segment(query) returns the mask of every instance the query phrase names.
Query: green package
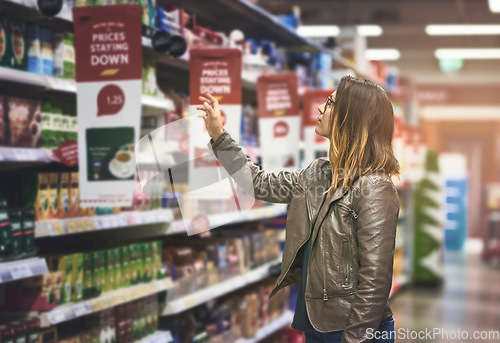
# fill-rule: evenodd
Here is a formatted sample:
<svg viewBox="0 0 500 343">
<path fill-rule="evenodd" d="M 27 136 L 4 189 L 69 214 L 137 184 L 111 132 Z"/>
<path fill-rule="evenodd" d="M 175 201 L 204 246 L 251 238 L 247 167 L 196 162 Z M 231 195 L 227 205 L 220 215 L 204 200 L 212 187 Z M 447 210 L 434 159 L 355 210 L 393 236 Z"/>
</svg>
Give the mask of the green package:
<svg viewBox="0 0 500 343">
<path fill-rule="evenodd" d="M 75 302 L 83 300 L 83 291 L 84 269 L 84 254 L 79 253 L 72 256 L 73 260 L 72 267 L 73 265 L 73 273 L 72 277 L 73 287 L 73 301 Z"/>
<path fill-rule="evenodd" d="M 72 302 L 73 296 L 73 256 L 69 255 L 64 257 L 65 262 L 64 265 L 64 271 L 63 288 L 61 294 L 62 292 L 63 303 L 68 303 Z"/>
<path fill-rule="evenodd" d="M 25 39 L 26 31 L 26 26 L 25 22 L 9 19 L 10 30 L 8 30 L 10 38 L 10 62 L 8 66 L 16 69 L 25 71 L 27 68 L 27 48 Z M 9 49 L 8 45 L 6 49 Z"/>
<path fill-rule="evenodd" d="M 115 274 L 114 281 L 115 283 L 113 289 L 117 289 L 121 287 L 122 279 L 122 269 L 121 252 L 120 254 L 121 249 L 116 247 L 113 251 L 114 265 L 115 263 L 114 270 Z"/>
<path fill-rule="evenodd" d="M 74 37 L 73 33 L 69 32 L 64 32 L 64 42 L 63 65 L 63 77 L 69 79 L 75 79 L 75 56 L 74 41 Z M 80 0 L 77 1 L 80 3 Z"/>
<path fill-rule="evenodd" d="M 105 262 L 105 292 L 108 292 L 114 289 L 115 285 L 115 272 L 114 249 L 109 249 L 105 251 L 106 264 Z"/>
<path fill-rule="evenodd" d="M 129 248 L 128 246 L 124 246 L 120 248 L 121 263 L 122 267 L 121 269 L 122 279 L 121 287 L 126 287 L 130 285 L 130 268 L 129 270 L 130 258 Z"/>
<path fill-rule="evenodd" d="M 93 254 L 91 253 L 86 253 L 84 254 L 83 255 L 83 273 L 84 271 L 83 278 L 83 295 L 84 299 L 88 299 L 93 297 L 94 296 L 93 287 L 94 282 L 93 281 Z"/>
<path fill-rule="evenodd" d="M 107 128 L 88 128 L 86 131 L 87 153 L 87 165 L 82 167 L 87 167 L 87 181 L 104 181 L 133 179 L 135 172 L 135 163 L 132 151 L 134 144 L 134 127 L 109 127 Z"/>
<path fill-rule="evenodd" d="M 0 16 L 0 66 L 10 67 L 10 59 L 11 61 L 10 52 L 10 45 L 11 47 L 10 39 L 11 35 L 10 34 L 10 26 L 8 20 L 5 18 Z"/>
<path fill-rule="evenodd" d="M 129 244 L 130 259 L 129 266 L 130 284 L 133 285 L 137 283 L 138 275 L 137 270 L 138 272 L 138 264 L 136 248 L 136 244 L 131 244 L 130 246 Z"/>
</svg>

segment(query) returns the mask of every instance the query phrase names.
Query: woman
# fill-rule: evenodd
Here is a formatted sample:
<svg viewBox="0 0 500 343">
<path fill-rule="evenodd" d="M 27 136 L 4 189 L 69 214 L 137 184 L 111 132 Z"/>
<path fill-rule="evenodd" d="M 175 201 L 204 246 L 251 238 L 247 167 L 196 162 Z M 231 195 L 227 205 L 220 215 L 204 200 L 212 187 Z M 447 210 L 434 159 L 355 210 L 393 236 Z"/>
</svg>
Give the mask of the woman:
<svg viewBox="0 0 500 343">
<path fill-rule="evenodd" d="M 399 212 L 399 198 L 390 177 L 401 172 L 391 147 L 394 127 L 394 116 L 392 106 L 384 90 L 372 82 L 347 76 L 342 79 L 336 91 L 318 108 L 319 116 L 315 133 L 330 139 L 329 159 L 319 158 L 302 171 L 271 173 L 258 169 L 242 152 L 241 148 L 222 127 L 218 102 L 210 95 L 199 99 L 204 103 L 196 108 L 206 113 L 200 115 L 205 121 L 214 153 L 224 167 L 242 187 L 254 194 L 255 198 L 278 203 L 290 203 L 287 220 L 286 238 L 281 272 L 271 296 L 287 285 L 298 282 L 298 293 L 296 309 L 292 327 L 305 332 L 306 342 L 394 342 L 394 321 L 388 299 L 391 288 L 397 219 Z"/>
</svg>

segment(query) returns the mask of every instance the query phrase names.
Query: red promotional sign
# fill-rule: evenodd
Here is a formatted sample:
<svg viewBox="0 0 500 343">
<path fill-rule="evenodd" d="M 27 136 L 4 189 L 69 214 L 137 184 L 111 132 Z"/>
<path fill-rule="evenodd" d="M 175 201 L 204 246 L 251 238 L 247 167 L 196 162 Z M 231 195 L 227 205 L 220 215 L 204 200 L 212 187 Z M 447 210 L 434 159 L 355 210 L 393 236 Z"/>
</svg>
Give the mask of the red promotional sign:
<svg viewBox="0 0 500 343">
<path fill-rule="evenodd" d="M 142 79 L 142 51 L 134 47 L 142 46 L 141 25 L 142 9 L 138 4 L 124 5 L 100 6 L 98 11 L 93 7 L 73 7 L 75 49 L 76 77 L 77 82 Z"/>
<path fill-rule="evenodd" d="M 287 122 L 283 121 L 279 121 L 274 125 L 273 129 L 273 133 L 275 138 L 284 137 L 288 134 L 289 130 L 289 126 Z"/>
<path fill-rule="evenodd" d="M 303 104 L 304 108 L 303 115 L 303 126 L 316 126 L 318 119 L 319 114 L 318 106 L 325 103 L 332 92 L 331 90 L 310 90 L 305 93 L 303 97 Z"/>
<path fill-rule="evenodd" d="M 242 55 L 240 50 L 236 49 L 190 49 L 190 103 L 195 104 L 199 103 L 198 97 L 207 93 L 211 94 L 215 97 L 222 103 L 226 105 L 237 104 L 241 104 L 242 98 L 241 90 L 242 86 L 241 76 L 242 70 Z"/>
<path fill-rule="evenodd" d="M 297 115 L 299 112 L 299 102 L 297 90 L 298 86 L 298 82 L 297 75 L 293 73 L 285 73 L 281 74 L 275 74 L 263 75 L 258 78 L 257 85 L 259 117 L 264 118 L 283 116 Z"/>
<path fill-rule="evenodd" d="M 60 162 L 69 167 L 73 167 L 78 165 L 78 148 L 77 141 L 73 140 L 67 140 L 63 142 L 58 148 L 53 150 L 54 155 L 57 157 Z"/>
<path fill-rule="evenodd" d="M 123 90 L 118 86 L 114 84 L 110 84 L 103 87 L 99 92 L 97 101 L 98 109 L 98 116 L 111 115 L 117 114 L 123 108 L 125 101 L 125 96 Z"/>
</svg>

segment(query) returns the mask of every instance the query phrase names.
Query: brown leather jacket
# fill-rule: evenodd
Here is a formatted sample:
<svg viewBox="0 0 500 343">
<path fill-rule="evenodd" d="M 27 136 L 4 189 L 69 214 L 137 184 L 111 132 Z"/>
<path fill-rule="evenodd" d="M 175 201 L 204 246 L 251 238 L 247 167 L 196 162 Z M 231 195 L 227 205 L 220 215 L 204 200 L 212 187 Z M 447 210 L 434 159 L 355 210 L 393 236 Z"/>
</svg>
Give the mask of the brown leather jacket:
<svg viewBox="0 0 500 343">
<path fill-rule="evenodd" d="M 302 171 L 269 173 L 260 169 L 249 160 L 228 133 L 224 132 L 211 147 L 225 169 L 238 182 L 240 186 L 257 199 L 277 203 L 289 203 L 285 245 L 282 262 L 282 270 L 271 296 L 283 287 L 300 281 L 304 249 L 300 249 L 312 234 L 312 245 L 308 268 L 305 293 L 306 307 L 311 324 L 318 332 L 328 332 L 344 330 L 342 342 L 369 342 L 365 336 L 368 329 L 376 330 L 382 320 L 392 315 L 388 300 L 392 282 L 396 229 L 399 210 L 398 194 L 389 176 L 382 172 L 359 177 L 350 189 L 342 187 L 324 195 L 330 186 L 332 172 L 328 159 L 317 159 Z"/>
</svg>

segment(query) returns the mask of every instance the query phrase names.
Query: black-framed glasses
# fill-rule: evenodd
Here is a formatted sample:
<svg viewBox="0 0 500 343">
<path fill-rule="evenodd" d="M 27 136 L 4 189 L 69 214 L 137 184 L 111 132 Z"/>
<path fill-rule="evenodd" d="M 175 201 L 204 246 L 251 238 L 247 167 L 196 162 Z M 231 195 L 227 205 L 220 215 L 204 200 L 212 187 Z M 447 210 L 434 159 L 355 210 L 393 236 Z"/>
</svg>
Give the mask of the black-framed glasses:
<svg viewBox="0 0 500 343">
<path fill-rule="evenodd" d="M 330 95 L 327 99 L 326 104 L 325 102 L 324 113 L 325 113 L 328 106 L 332 106 L 336 103 L 335 102 L 331 97 Z"/>
</svg>

